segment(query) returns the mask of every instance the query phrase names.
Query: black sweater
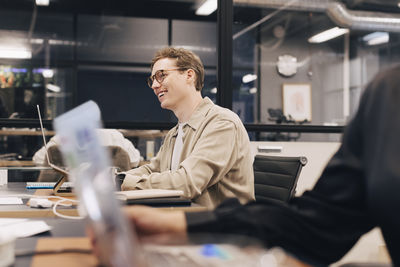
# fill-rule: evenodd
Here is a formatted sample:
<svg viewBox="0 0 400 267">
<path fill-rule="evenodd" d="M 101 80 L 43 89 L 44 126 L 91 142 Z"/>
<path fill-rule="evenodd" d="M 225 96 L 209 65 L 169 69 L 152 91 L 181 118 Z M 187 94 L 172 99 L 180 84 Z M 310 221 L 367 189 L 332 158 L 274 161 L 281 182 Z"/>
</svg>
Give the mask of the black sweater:
<svg viewBox="0 0 400 267">
<path fill-rule="evenodd" d="M 340 149 L 330 161 L 313 189 L 304 193 L 301 197 L 293 198 L 289 204 L 262 204 L 252 203 L 242 206 L 236 201 L 228 201 L 212 212 L 190 213 L 186 215 L 189 233 L 196 232 L 216 232 L 244 234 L 259 238 L 268 246 L 280 246 L 290 253 L 307 262 L 317 265 L 324 265 L 337 261 L 347 253 L 361 236 L 376 226 L 381 228 L 386 243 L 394 265 L 400 266 L 400 70 L 400 66 L 378 75 L 368 86 L 363 94 L 357 114 L 346 128 Z"/>
</svg>

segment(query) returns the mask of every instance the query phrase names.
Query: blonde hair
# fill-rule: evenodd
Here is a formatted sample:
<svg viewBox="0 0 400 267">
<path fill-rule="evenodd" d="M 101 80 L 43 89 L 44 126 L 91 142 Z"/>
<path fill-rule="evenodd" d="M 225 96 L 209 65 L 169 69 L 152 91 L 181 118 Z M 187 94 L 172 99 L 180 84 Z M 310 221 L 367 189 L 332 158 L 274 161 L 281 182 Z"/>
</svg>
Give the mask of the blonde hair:
<svg viewBox="0 0 400 267">
<path fill-rule="evenodd" d="M 183 48 L 166 47 L 157 51 L 152 60 L 151 65 L 151 72 L 154 65 L 157 61 L 161 59 L 166 58 L 176 59 L 176 66 L 181 69 L 191 69 L 195 72 L 196 76 L 195 83 L 195 87 L 197 91 L 201 91 L 204 85 L 204 67 L 200 59 L 197 55 L 190 51 Z"/>
</svg>

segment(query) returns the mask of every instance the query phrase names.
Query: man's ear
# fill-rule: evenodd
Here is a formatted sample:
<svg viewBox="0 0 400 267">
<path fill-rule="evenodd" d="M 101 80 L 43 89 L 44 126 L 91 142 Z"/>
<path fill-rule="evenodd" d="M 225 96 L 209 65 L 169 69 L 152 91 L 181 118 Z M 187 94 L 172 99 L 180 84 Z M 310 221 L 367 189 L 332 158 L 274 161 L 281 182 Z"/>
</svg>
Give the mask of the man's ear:
<svg viewBox="0 0 400 267">
<path fill-rule="evenodd" d="M 187 81 L 191 83 L 192 81 L 194 85 L 196 74 L 193 69 L 188 69 L 187 72 Z"/>
</svg>

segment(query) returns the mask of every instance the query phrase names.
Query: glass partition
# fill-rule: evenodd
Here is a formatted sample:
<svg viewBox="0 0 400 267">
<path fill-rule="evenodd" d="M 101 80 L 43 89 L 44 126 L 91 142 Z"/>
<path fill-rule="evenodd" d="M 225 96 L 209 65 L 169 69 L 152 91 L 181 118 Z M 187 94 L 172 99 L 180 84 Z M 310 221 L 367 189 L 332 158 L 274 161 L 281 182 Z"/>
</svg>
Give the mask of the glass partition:
<svg viewBox="0 0 400 267">
<path fill-rule="evenodd" d="M 328 7 L 326 1 L 250 1 L 234 0 L 233 44 L 234 102 L 233 108 L 245 122 L 262 124 L 317 125 L 346 125 L 357 109 L 360 97 L 365 86 L 377 73 L 400 61 L 399 39 L 400 26 L 393 23 L 380 23 L 379 17 L 397 18 L 398 9 L 396 5 L 391 8 L 387 4 L 361 5 L 363 1 L 350 7 L 338 2 L 335 4 L 348 12 L 350 18 L 358 19 L 358 21 L 346 21 L 337 14 L 328 16 Z M 346 27 L 339 24 L 340 20 L 350 24 Z M 299 141 L 309 139 L 300 136 Z M 324 32 L 325 36 L 317 35 Z M 270 134 L 263 136 L 268 139 Z M 242 115 L 243 110 L 247 111 Z"/>
<path fill-rule="evenodd" d="M 43 144 L 38 128 L 39 122 L 32 130 L 32 119 L 38 120 L 36 105 L 40 105 L 45 124 L 51 130 L 51 119 L 90 99 L 96 101 L 100 106 L 105 123 L 116 123 L 140 151 L 145 159 L 147 141 L 154 141 L 154 151 L 159 148 L 165 129 L 156 129 L 152 125 L 176 123 L 176 119 L 172 112 L 162 109 L 154 93 L 146 84 L 146 80 L 150 73 L 150 62 L 155 52 L 160 48 L 172 45 L 188 48 L 199 54 L 205 65 L 205 86 L 202 94 L 209 97 L 216 103 L 217 65 L 217 24 L 215 11 L 206 16 L 195 15 L 200 3 L 196 1 L 161 1 L 157 0 L 139 1 L 118 1 L 111 5 L 105 1 L 90 2 L 84 1 L 50 1 L 49 6 L 36 6 L 35 0 L 21 1 L 0 1 L 0 96 L 0 119 L 14 120 L 15 124 L 28 126 L 19 126 L 15 130 L 0 124 L 0 155 L 0 159 L 30 160 L 33 155 Z M 134 130 L 144 129 L 139 133 Z"/>
</svg>

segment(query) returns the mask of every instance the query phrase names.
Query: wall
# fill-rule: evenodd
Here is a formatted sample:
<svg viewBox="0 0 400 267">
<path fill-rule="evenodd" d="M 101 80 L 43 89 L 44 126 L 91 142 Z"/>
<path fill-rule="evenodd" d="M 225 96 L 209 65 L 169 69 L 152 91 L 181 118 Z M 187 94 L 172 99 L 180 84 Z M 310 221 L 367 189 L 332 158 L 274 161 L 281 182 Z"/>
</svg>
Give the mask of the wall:
<svg viewBox="0 0 400 267">
<path fill-rule="evenodd" d="M 343 112 L 343 60 L 344 42 L 343 38 L 335 42 L 337 46 L 333 46 L 328 43 L 314 44 L 307 43 L 307 36 L 303 33 L 290 38 L 284 39 L 280 45 L 275 47 L 271 48 L 266 45 L 270 40 L 271 36 L 263 36 L 260 44 L 261 61 L 260 68 L 261 78 L 260 95 L 261 115 L 260 119 L 262 123 L 269 123 L 267 108 L 282 108 L 282 85 L 286 83 L 307 83 L 311 85 L 312 101 L 312 120 L 311 124 L 320 125 L 327 123 L 337 123 L 344 126 L 347 122 L 357 110 L 360 97 L 365 86 L 375 75 L 379 70 L 381 65 L 378 51 L 365 50 L 359 49 L 358 53 L 355 57 L 350 59 L 350 118 L 345 118 Z M 285 54 L 289 54 L 297 58 L 298 68 L 297 73 L 291 77 L 285 77 L 281 76 L 277 73 L 276 64 L 278 57 Z M 341 141 L 324 134 L 320 134 L 308 139 L 305 135 L 299 140 L 303 141 Z"/>
<path fill-rule="evenodd" d="M 308 162 L 303 168 L 299 178 L 296 190 L 296 195 L 299 196 L 306 190 L 312 189 L 329 160 L 341 145 L 337 142 L 251 142 L 251 148 L 253 155 L 260 154 L 275 156 L 307 156 Z M 388 262 L 389 259 L 386 253 L 383 239 L 379 229 L 375 228 L 361 238 L 351 251 L 348 252 L 343 259 L 331 266 L 333 267 L 338 266 L 341 264 L 351 262 Z M 279 153 L 259 153 L 257 149 L 259 145 L 278 146 L 283 150 Z"/>
</svg>

